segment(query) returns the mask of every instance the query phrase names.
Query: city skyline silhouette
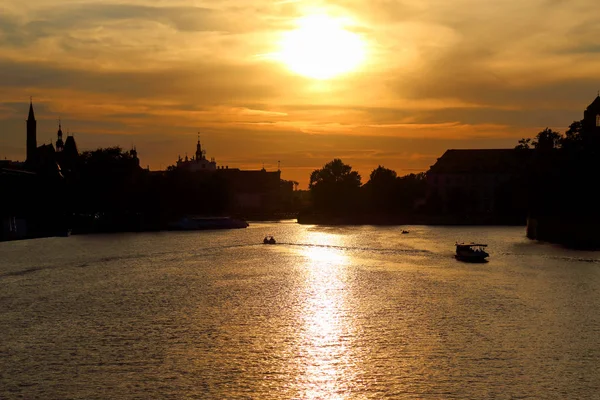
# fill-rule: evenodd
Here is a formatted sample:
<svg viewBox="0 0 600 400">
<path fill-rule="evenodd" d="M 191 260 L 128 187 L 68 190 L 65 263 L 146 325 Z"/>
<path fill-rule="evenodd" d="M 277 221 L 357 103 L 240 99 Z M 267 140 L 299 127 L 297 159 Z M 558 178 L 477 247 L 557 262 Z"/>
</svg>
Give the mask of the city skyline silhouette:
<svg viewBox="0 0 600 400">
<path fill-rule="evenodd" d="M 594 46 L 594 2 L 581 1 L 576 8 L 566 3 L 532 4 L 522 7 L 510 1 L 500 6 L 464 0 L 450 4 L 413 2 L 374 4 L 360 0 L 336 5 L 325 2 L 238 3 L 236 8 L 217 1 L 200 8 L 177 2 L 165 7 L 143 2 L 115 4 L 99 2 L 73 5 L 32 2 L 27 13 L 14 0 L 9 0 L 0 21 L 0 72 L 5 78 L 0 84 L 0 158 L 23 160 L 22 135 L 23 111 L 32 95 L 37 108 L 40 142 L 53 139 L 58 118 L 89 149 L 117 145 L 127 149 L 134 143 L 142 156 L 141 163 L 154 170 L 163 169 L 193 144 L 198 130 L 215 157 L 224 163 L 248 169 L 275 168 L 279 160 L 285 178 L 298 181 L 306 188 L 308 174 L 334 157 L 341 157 L 365 175 L 380 163 L 403 174 L 426 171 L 446 148 L 509 148 L 521 137 L 531 137 L 546 127 L 564 132 L 600 87 L 596 72 L 600 61 Z"/>
</svg>

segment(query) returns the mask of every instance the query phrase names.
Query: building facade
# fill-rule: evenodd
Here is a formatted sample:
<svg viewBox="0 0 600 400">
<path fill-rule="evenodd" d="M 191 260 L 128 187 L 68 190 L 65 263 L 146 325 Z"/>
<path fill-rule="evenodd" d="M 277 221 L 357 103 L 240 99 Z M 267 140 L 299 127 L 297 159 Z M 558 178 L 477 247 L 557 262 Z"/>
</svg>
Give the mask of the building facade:
<svg viewBox="0 0 600 400">
<path fill-rule="evenodd" d="M 600 136 L 600 95 L 598 95 L 590 105 L 586 109 L 584 112 L 584 117 L 582 121 L 582 126 L 585 131 L 597 133 Z"/>
<path fill-rule="evenodd" d="M 427 174 L 428 193 L 427 198 L 430 204 L 436 203 L 440 213 L 495 214 L 508 205 L 498 203 L 510 201 L 513 208 L 517 206 L 518 200 L 510 198 L 515 194 L 513 188 L 523 177 L 532 154 L 527 150 L 501 149 L 476 149 L 460 150 L 452 149 L 446 151 L 429 170 Z"/>
<path fill-rule="evenodd" d="M 527 183 L 526 176 L 535 156 L 535 150 L 523 148 L 524 149 L 452 149 L 445 152 L 427 172 L 427 182 L 428 186 L 427 203 L 443 213 L 467 212 L 477 214 L 494 214 L 505 211 L 526 208 L 524 201 Z M 594 138 L 600 138 L 600 94 L 584 110 L 584 117 L 581 123 L 582 131 Z M 592 140 L 587 145 L 597 145 L 600 141 Z"/>
<path fill-rule="evenodd" d="M 33 171 L 46 174 L 56 174 L 60 175 L 62 170 L 68 171 L 73 168 L 77 160 L 79 153 L 75 139 L 73 135 L 67 135 L 66 140 L 63 142 L 63 136 L 62 125 L 60 119 L 57 134 L 57 139 L 54 146 L 51 144 L 44 144 L 38 147 L 37 144 L 37 123 L 33 106 L 31 99 L 28 116 L 26 123 L 26 159 L 25 166 L 27 170 Z"/>
<path fill-rule="evenodd" d="M 259 170 L 244 170 L 227 166 L 218 166 L 214 158 L 207 159 L 205 150 L 202 146 L 198 134 L 195 156 L 190 159 L 186 154 L 184 160 L 179 156 L 174 169 L 199 174 L 207 177 L 213 174 L 225 182 L 231 194 L 234 209 L 254 212 L 280 210 L 291 198 L 294 186 L 281 179 L 281 171 L 267 171 L 263 168 Z"/>
<path fill-rule="evenodd" d="M 186 153 L 184 160 L 179 155 L 176 165 L 177 168 L 186 170 L 190 172 L 211 172 L 217 169 L 215 160 L 212 157 L 210 161 L 206 157 L 206 150 L 203 150 L 200 140 L 199 133 L 197 142 L 195 156 L 189 159 Z"/>
</svg>

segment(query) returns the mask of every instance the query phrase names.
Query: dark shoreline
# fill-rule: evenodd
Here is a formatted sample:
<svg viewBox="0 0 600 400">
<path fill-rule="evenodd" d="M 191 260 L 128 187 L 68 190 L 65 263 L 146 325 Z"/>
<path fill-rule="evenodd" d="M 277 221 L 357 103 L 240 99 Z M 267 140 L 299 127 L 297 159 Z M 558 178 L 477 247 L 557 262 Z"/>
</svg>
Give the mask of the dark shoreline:
<svg viewBox="0 0 600 400">
<path fill-rule="evenodd" d="M 431 226 L 526 226 L 527 222 L 526 218 L 486 216 L 445 216 L 423 215 L 410 215 L 398 216 L 376 215 L 333 216 L 316 215 L 299 215 L 297 219 L 299 224 L 324 225 L 354 225 L 358 226 L 362 225 L 383 226 L 420 225 Z"/>
<path fill-rule="evenodd" d="M 600 225 L 600 218 L 596 216 L 572 216 L 568 217 L 562 216 L 539 216 L 528 218 L 527 223 L 526 236 L 531 239 L 560 245 L 564 247 L 576 250 L 600 250 L 600 230 L 597 229 Z"/>
</svg>

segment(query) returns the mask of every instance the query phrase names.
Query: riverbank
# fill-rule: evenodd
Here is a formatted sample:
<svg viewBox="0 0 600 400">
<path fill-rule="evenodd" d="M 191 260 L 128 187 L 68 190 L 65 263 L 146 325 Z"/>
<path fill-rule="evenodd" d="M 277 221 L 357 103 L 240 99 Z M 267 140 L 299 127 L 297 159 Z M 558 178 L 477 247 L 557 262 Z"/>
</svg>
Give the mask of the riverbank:
<svg viewBox="0 0 600 400">
<path fill-rule="evenodd" d="M 564 217 L 539 216 L 527 218 L 527 225 L 526 234 L 528 238 L 562 245 L 566 247 L 577 249 L 596 250 L 600 250 L 600 232 L 598 229 L 600 222 L 600 218 L 587 216 L 587 218 L 577 217 Z"/>
<path fill-rule="evenodd" d="M 365 215 L 337 216 L 300 213 L 302 214 L 268 215 L 253 215 L 249 218 L 231 217 L 231 220 L 249 222 L 267 222 L 290 221 L 296 220 L 297 224 L 314 225 L 338 225 L 359 226 L 363 225 L 384 226 L 418 225 L 431 226 L 526 226 L 526 219 L 489 216 L 446 216 L 416 214 L 404 215 Z M 119 218 L 104 216 L 73 219 L 69 233 L 64 229 L 33 235 L 25 235 L 18 237 L 2 237 L 2 241 L 46 237 L 102 233 L 151 232 L 192 229 L 188 227 L 177 227 L 165 221 L 141 218 L 137 215 L 120 215 Z M 197 228 L 199 229 L 232 229 L 246 226 L 227 224 L 221 224 L 217 226 L 211 225 Z M 224 220 L 221 216 L 218 221 Z"/>
<path fill-rule="evenodd" d="M 457 216 L 451 215 L 431 215 L 417 214 L 395 215 L 364 215 L 360 214 L 340 216 L 312 214 L 300 214 L 297 219 L 299 224 L 334 225 L 372 225 L 379 226 L 402 225 L 412 225 L 453 226 L 474 225 L 479 226 L 483 225 L 500 226 L 526 226 L 527 222 L 525 218 L 515 217 L 503 217 L 484 215 Z"/>
</svg>

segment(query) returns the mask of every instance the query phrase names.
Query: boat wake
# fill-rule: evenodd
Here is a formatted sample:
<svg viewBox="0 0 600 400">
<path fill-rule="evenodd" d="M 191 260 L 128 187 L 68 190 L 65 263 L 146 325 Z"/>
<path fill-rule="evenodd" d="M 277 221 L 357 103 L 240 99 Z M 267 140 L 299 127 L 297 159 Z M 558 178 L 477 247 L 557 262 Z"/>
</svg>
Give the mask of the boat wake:
<svg viewBox="0 0 600 400">
<path fill-rule="evenodd" d="M 432 252 L 428 250 L 410 248 L 400 249 L 396 248 L 394 249 L 371 247 L 342 246 L 338 245 L 325 245 L 321 244 L 301 243 L 281 242 L 277 242 L 276 245 L 283 246 L 290 246 L 312 248 L 325 248 L 338 250 L 353 251 L 358 251 L 373 252 L 395 254 L 416 254 L 414 255 L 432 254 Z"/>
</svg>

